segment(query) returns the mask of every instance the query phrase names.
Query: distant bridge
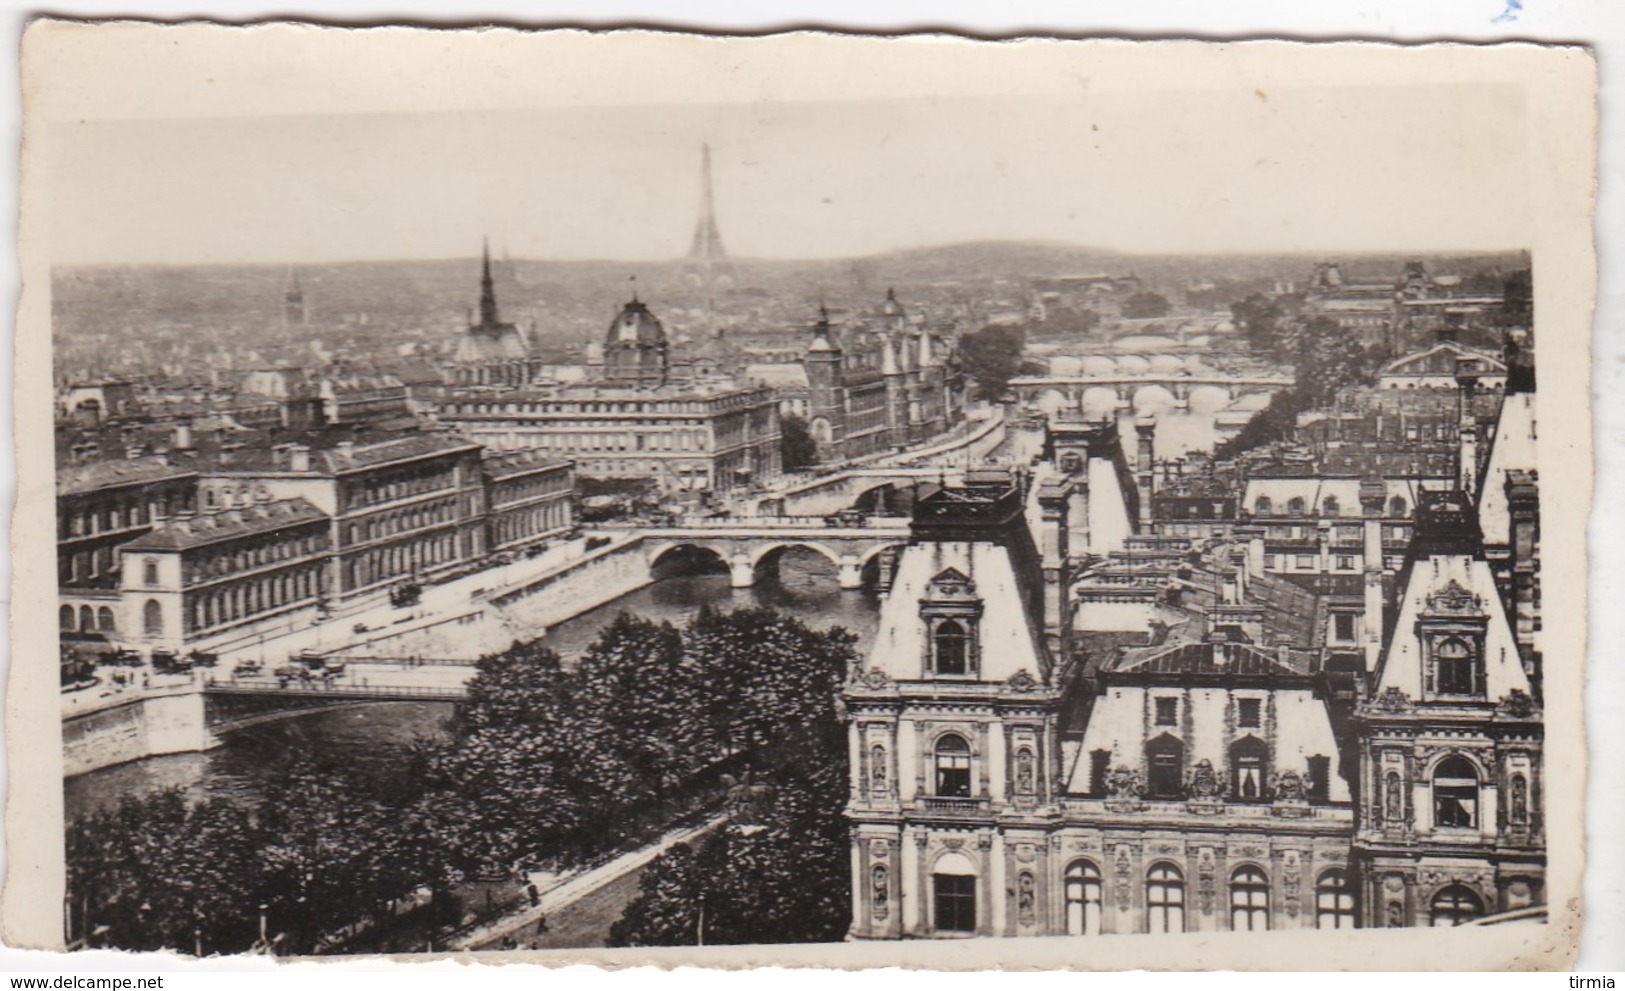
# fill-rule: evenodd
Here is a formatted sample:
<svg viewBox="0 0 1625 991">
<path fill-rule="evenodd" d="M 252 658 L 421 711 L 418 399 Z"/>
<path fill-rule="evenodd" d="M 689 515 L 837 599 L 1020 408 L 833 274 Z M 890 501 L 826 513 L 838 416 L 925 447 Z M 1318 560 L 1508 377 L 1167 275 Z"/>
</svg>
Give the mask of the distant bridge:
<svg viewBox="0 0 1625 991">
<path fill-rule="evenodd" d="M 897 464 L 846 469 L 791 482 L 776 492 L 761 497 L 757 502 L 757 512 L 763 516 L 816 518 L 855 508 L 885 508 L 886 498 L 892 494 L 920 483 L 958 485 L 963 483 L 965 469 L 963 465 L 918 465 Z"/>
<path fill-rule="evenodd" d="M 1294 386 L 1290 376 L 1171 372 L 1119 372 L 1069 375 L 1025 376 L 1012 379 L 1009 384 L 1023 405 L 1035 405 L 1050 413 L 1082 409 L 1087 405 L 1141 408 L 1153 398 L 1179 406 L 1189 404 L 1194 398 L 1217 409 L 1247 394 L 1271 393 Z"/>
<path fill-rule="evenodd" d="M 728 568 L 732 588 L 747 588 L 754 585 L 759 566 L 790 548 L 805 548 L 823 556 L 835 566 L 839 588 L 860 589 L 865 583 L 865 573 L 885 552 L 906 543 L 910 532 L 908 516 L 871 516 L 853 520 L 830 517 L 753 517 L 689 518 L 669 525 L 637 528 L 651 572 L 656 571 L 666 556 L 687 550 L 709 555 Z M 886 579 L 883 568 L 878 581 L 884 587 Z"/>
</svg>

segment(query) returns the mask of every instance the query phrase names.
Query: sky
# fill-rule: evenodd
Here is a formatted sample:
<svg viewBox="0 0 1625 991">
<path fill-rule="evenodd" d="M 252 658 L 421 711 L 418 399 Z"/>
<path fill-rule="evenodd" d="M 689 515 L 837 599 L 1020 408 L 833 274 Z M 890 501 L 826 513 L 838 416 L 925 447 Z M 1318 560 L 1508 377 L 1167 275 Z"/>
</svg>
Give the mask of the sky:
<svg viewBox="0 0 1625 991">
<path fill-rule="evenodd" d="M 700 145 L 712 145 L 717 216 L 728 251 L 739 257 L 828 259 L 955 242 L 997 239 L 1060 241 L 1135 252 L 1503 250 L 1531 245 L 1530 143 L 1525 92 L 1513 80 L 1440 71 L 1378 45 L 1298 50 L 1265 58 L 1251 46 L 1161 48 L 1051 44 L 1032 46 L 813 37 L 726 40 L 654 35 L 543 36 L 501 32 L 430 37 L 428 47 L 368 44 L 368 32 L 301 31 L 246 44 L 243 31 L 199 45 L 153 28 L 107 51 L 81 38 L 54 51 L 30 109 L 30 138 L 44 142 L 51 261 L 61 263 L 272 263 L 468 256 L 486 234 L 497 248 L 520 258 L 656 260 L 681 256 L 693 231 L 699 200 Z M 162 56 L 113 69 L 107 61 L 140 55 L 145 45 Z"/>
</svg>

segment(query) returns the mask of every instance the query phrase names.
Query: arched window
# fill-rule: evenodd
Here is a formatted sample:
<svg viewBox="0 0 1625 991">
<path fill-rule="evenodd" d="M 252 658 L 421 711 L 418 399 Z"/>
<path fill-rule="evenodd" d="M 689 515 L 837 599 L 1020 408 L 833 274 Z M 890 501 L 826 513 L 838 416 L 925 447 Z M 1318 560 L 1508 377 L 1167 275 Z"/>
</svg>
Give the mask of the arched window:
<svg viewBox="0 0 1625 991">
<path fill-rule="evenodd" d="M 59 628 L 63 631 L 73 631 L 76 629 L 75 622 L 75 609 L 70 605 L 62 605 L 59 610 Z"/>
<path fill-rule="evenodd" d="M 964 738 L 955 734 L 946 734 L 938 740 L 935 749 L 936 795 L 946 797 L 971 797 L 970 762 L 970 749 Z"/>
<path fill-rule="evenodd" d="M 1239 801 L 1262 801 L 1267 797 L 1265 791 L 1268 769 L 1268 745 L 1257 737 L 1248 735 L 1235 743 L 1231 748 L 1232 775 L 1232 796 Z"/>
<path fill-rule="evenodd" d="M 1433 774 L 1434 825 L 1444 827 L 1470 828 L 1476 825 L 1478 802 L 1478 776 L 1472 764 L 1462 756 L 1452 756 L 1440 762 Z"/>
<path fill-rule="evenodd" d="M 950 852 L 938 860 L 932 874 L 934 929 L 939 932 L 972 933 L 976 932 L 976 880 L 974 864 L 962 853 Z"/>
<path fill-rule="evenodd" d="M 1473 695 L 1482 693 L 1482 667 L 1471 646 L 1460 638 L 1452 637 L 1438 644 L 1434 651 L 1437 690 L 1439 694 L 1458 695 Z"/>
<path fill-rule="evenodd" d="M 1355 928 L 1355 901 L 1345 872 L 1341 869 L 1331 869 L 1322 874 L 1316 884 L 1316 928 L 1321 929 Z"/>
<path fill-rule="evenodd" d="M 968 635 L 964 625 L 952 618 L 940 622 L 936 627 L 933 634 L 933 644 L 935 659 L 934 669 L 937 674 L 946 675 L 962 675 L 968 673 Z"/>
<path fill-rule="evenodd" d="M 1231 928 L 1235 931 L 1263 931 L 1269 929 L 1269 892 L 1268 881 L 1262 871 L 1250 866 L 1239 868 L 1231 877 Z"/>
<path fill-rule="evenodd" d="M 1149 772 L 1148 789 L 1150 796 L 1156 798 L 1180 798 L 1183 792 L 1183 744 L 1170 734 L 1164 733 L 1147 743 L 1146 748 Z"/>
<path fill-rule="evenodd" d="M 1100 931 L 1102 896 L 1102 884 L 1099 870 L 1092 862 L 1078 860 L 1066 869 L 1065 880 L 1066 927 L 1068 935 L 1098 935 Z"/>
<path fill-rule="evenodd" d="M 1146 896 L 1148 933 L 1179 933 L 1184 931 L 1184 886 L 1182 873 L 1174 866 L 1164 863 L 1152 867 L 1147 876 Z"/>
<path fill-rule="evenodd" d="M 97 629 L 92 608 L 87 605 L 79 607 L 79 631 L 87 633 L 94 633 Z"/>
<path fill-rule="evenodd" d="M 161 606 L 156 600 L 148 599 L 143 608 L 143 626 L 146 637 L 160 637 L 164 635 L 164 621 Z"/>
<path fill-rule="evenodd" d="M 113 612 L 109 607 L 103 606 L 98 609 L 98 627 L 102 633 L 112 633 L 116 632 L 116 624 Z"/>
<path fill-rule="evenodd" d="M 1268 496 L 1260 495 L 1255 502 L 1255 515 L 1268 515 L 1272 512 L 1273 506 L 1272 500 Z"/>
<path fill-rule="evenodd" d="M 1389 515 L 1392 517 L 1404 517 L 1408 515 L 1408 504 L 1404 497 L 1396 495 L 1389 500 Z"/>
<path fill-rule="evenodd" d="M 1289 515 L 1298 516 L 1304 515 L 1306 508 L 1306 501 L 1301 497 L 1294 497 L 1287 503 L 1287 511 Z"/>
<path fill-rule="evenodd" d="M 1483 914 L 1483 904 L 1478 895 L 1468 888 L 1459 884 L 1453 884 L 1442 889 L 1436 894 L 1431 904 L 1431 925 L 1435 927 L 1449 927 L 1458 926 L 1477 918 Z"/>
<path fill-rule="evenodd" d="M 1322 516 L 1335 517 L 1340 515 L 1340 504 L 1335 495 L 1327 495 L 1324 499 L 1322 505 Z"/>
</svg>

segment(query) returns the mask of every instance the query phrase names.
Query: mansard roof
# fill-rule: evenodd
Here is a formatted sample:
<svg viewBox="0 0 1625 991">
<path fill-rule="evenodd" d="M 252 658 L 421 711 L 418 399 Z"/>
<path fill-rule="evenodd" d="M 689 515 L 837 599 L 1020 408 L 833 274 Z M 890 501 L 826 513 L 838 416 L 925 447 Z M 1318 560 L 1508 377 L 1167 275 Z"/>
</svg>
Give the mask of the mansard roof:
<svg viewBox="0 0 1625 991">
<path fill-rule="evenodd" d="M 157 521 L 150 532 L 122 546 L 126 552 L 179 551 L 244 537 L 277 532 L 297 525 L 328 520 L 328 515 L 302 497 L 273 501 L 242 508 Z"/>
<path fill-rule="evenodd" d="M 1285 649 L 1270 649 L 1248 644 L 1225 641 L 1221 642 L 1183 643 L 1128 651 L 1106 670 L 1115 673 L 1134 673 L 1152 675 L 1182 675 L 1223 676 L 1229 678 L 1298 678 L 1310 674 L 1310 656 L 1308 652 Z"/>
</svg>

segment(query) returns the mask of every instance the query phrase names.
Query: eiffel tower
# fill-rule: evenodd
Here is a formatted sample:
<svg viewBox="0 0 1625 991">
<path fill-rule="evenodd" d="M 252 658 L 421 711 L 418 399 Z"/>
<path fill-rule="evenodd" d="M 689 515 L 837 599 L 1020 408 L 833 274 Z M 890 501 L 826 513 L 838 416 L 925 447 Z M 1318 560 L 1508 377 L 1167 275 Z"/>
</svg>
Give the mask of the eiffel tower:
<svg viewBox="0 0 1625 991">
<path fill-rule="evenodd" d="M 700 210 L 691 246 L 682 266 L 681 273 L 683 280 L 690 286 L 704 290 L 709 301 L 716 290 L 732 288 L 738 285 L 738 273 L 724 248 L 715 215 L 711 173 L 711 157 L 709 145 L 705 143 L 702 147 L 701 191 Z"/>
</svg>

